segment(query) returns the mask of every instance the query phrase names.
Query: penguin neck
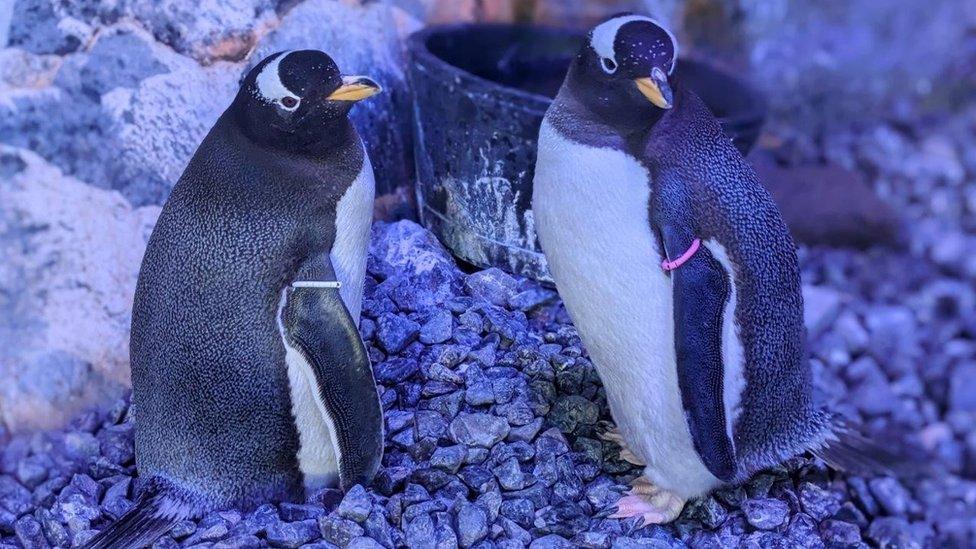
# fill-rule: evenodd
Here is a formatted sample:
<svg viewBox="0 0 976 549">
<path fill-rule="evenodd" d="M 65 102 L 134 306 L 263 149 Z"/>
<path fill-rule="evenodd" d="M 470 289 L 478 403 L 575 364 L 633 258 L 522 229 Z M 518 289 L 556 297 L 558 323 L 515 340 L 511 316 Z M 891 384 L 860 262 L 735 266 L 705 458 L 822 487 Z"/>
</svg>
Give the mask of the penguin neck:
<svg viewBox="0 0 976 549">
<path fill-rule="evenodd" d="M 358 136 L 352 122 L 345 116 L 330 123 L 328 131 L 317 132 L 316 138 L 306 141 L 302 140 L 294 145 L 300 150 L 311 156 L 319 157 L 324 156 L 330 156 L 336 152 L 348 147 L 350 143 L 358 141 Z"/>
<path fill-rule="evenodd" d="M 236 126 L 244 136 L 257 145 L 290 154 L 297 154 L 308 157 L 317 158 L 333 156 L 336 152 L 359 140 L 356 130 L 346 115 L 325 121 L 313 131 L 297 132 L 293 133 L 255 126 L 250 119 L 238 110 L 229 117 L 228 122 Z"/>
</svg>

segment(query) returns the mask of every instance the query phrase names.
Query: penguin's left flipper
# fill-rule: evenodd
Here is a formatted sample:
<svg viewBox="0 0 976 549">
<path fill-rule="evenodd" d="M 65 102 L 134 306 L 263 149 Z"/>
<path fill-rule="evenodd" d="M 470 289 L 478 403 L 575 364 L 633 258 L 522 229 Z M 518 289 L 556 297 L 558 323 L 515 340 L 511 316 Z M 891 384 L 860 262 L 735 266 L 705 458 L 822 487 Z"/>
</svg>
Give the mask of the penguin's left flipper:
<svg viewBox="0 0 976 549">
<path fill-rule="evenodd" d="M 710 472 L 720 480 L 727 482 L 732 481 L 737 469 L 734 457 L 734 446 L 727 429 L 723 396 L 724 383 L 721 340 L 724 308 L 730 293 L 729 274 L 703 245 L 682 264 L 671 271 L 674 306 L 674 334 L 677 362 L 677 371 L 683 406 L 695 449 Z M 661 235 L 669 258 L 677 258 L 693 246 L 696 238 L 688 227 L 677 224 L 667 224 L 661 227 Z"/>
<path fill-rule="evenodd" d="M 282 319 L 289 344 L 301 353 L 311 369 L 320 400 L 334 427 L 338 448 L 340 484 L 344 491 L 357 484 L 369 485 L 379 467 L 383 451 L 383 420 L 382 411 L 368 354 L 357 327 L 343 301 L 330 259 L 324 257 L 311 261 L 303 267 L 289 289 Z"/>
</svg>

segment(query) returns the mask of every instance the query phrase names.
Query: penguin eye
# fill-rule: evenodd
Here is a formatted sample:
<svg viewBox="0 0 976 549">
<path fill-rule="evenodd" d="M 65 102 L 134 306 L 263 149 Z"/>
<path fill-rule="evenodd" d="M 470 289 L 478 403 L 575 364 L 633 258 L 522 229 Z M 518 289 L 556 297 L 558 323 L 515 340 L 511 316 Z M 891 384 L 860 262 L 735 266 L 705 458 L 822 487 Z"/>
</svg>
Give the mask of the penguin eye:
<svg viewBox="0 0 976 549">
<path fill-rule="evenodd" d="M 603 70 L 609 74 L 611 74 L 616 71 L 617 67 L 616 63 L 613 59 L 607 58 L 602 58 L 601 61 Z"/>
<path fill-rule="evenodd" d="M 300 101 L 297 98 L 289 96 L 281 98 L 280 102 L 283 107 L 289 110 L 291 110 L 297 107 Z"/>
</svg>

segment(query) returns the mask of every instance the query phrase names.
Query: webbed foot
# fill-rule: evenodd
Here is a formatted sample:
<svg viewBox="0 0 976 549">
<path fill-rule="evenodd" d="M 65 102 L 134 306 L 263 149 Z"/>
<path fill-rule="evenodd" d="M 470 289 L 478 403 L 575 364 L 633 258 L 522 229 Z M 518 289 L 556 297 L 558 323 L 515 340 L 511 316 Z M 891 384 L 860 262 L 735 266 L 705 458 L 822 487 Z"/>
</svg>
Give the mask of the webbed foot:
<svg viewBox="0 0 976 549">
<path fill-rule="evenodd" d="M 643 525 L 669 523 L 679 516 L 685 504 L 685 500 L 673 493 L 653 485 L 646 477 L 642 476 L 634 480 L 629 491 L 616 502 L 616 510 L 609 518 L 625 519 L 637 516 L 641 517 Z"/>
</svg>

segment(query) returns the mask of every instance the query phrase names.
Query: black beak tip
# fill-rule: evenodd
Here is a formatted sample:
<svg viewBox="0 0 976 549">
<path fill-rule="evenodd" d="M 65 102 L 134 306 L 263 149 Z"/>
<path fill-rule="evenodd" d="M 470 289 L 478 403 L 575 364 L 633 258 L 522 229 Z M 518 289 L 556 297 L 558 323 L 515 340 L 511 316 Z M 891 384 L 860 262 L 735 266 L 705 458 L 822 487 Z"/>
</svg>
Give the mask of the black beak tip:
<svg viewBox="0 0 976 549">
<path fill-rule="evenodd" d="M 367 77 L 361 77 L 356 80 L 355 84 L 367 86 L 375 89 L 382 92 L 382 88 L 374 79 Z"/>
</svg>

